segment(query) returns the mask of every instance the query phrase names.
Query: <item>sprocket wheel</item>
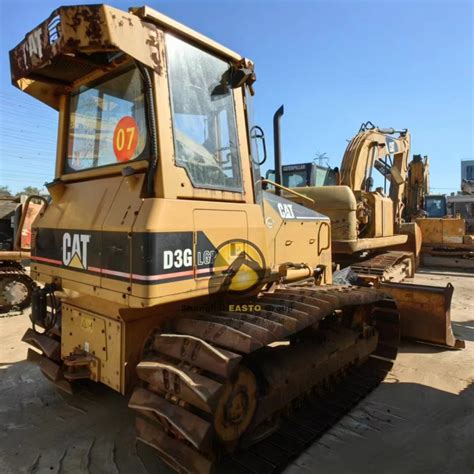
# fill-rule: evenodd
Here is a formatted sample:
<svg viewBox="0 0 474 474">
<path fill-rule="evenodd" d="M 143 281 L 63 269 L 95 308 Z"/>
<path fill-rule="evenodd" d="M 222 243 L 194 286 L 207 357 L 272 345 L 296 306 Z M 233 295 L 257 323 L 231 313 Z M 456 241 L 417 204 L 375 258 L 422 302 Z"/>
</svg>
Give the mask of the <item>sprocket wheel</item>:
<svg viewBox="0 0 474 474">
<path fill-rule="evenodd" d="M 34 286 L 34 282 L 29 276 L 22 274 L 1 275 L 0 282 L 0 312 L 7 312 L 13 309 L 17 309 L 21 310 L 27 307 L 31 304 L 31 299 Z"/>
</svg>

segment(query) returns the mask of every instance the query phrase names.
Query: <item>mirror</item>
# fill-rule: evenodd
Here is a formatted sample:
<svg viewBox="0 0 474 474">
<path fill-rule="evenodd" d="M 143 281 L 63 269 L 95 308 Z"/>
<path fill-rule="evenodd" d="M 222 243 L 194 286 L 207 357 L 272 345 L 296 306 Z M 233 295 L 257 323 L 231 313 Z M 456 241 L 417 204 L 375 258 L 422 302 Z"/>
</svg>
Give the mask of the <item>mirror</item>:
<svg viewBox="0 0 474 474">
<path fill-rule="evenodd" d="M 241 87 L 245 84 L 247 84 L 251 90 L 251 88 L 256 79 L 253 67 L 247 67 L 241 64 L 231 67 L 230 72 L 230 79 L 231 87 L 235 89 Z"/>
<path fill-rule="evenodd" d="M 23 205 L 20 222 L 16 231 L 15 246 L 17 250 L 29 252 L 31 249 L 31 236 L 32 225 L 38 215 L 44 211 L 48 204 L 47 200 L 41 196 L 33 195 L 28 197 Z"/>
</svg>

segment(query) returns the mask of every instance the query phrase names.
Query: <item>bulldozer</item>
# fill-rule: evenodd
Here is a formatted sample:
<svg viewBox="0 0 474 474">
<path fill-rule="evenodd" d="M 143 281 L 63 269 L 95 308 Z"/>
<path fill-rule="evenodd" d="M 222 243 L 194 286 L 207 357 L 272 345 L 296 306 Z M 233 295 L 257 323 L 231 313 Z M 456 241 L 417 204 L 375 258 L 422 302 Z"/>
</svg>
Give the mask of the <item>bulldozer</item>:
<svg viewBox="0 0 474 474">
<path fill-rule="evenodd" d="M 291 165 L 282 166 L 280 162 L 276 163 L 275 180 L 279 183 L 291 182 L 297 185 L 291 188 L 304 197 L 282 192 L 284 196 L 298 203 L 330 217 L 332 225 L 332 249 L 334 261 L 342 268 L 349 267 L 363 280 L 368 282 L 383 281 L 400 282 L 407 278 L 413 277 L 418 261 L 418 256 L 421 246 L 421 234 L 417 224 L 403 222 L 404 203 L 407 181 L 407 173 L 411 139 L 409 131 L 375 127 L 370 121 L 362 124 L 358 132 L 348 143 L 340 167 L 333 170 L 336 177 L 336 185 L 317 186 L 309 173 L 310 167 L 306 168 L 306 176 Z M 374 189 L 374 172 L 379 172 L 383 179 L 383 185 Z"/>
<path fill-rule="evenodd" d="M 262 189 L 260 166 L 267 157 L 263 130 L 253 123 L 251 112 L 256 77 L 252 61 L 148 7 L 132 8 L 127 12 L 103 5 L 59 7 L 10 52 L 12 84 L 59 112 L 55 177 L 47 186 L 50 197 L 33 224 L 31 239 L 31 276 L 44 285 L 35 289 L 32 299 L 32 326 L 22 337 L 31 346 L 27 355 L 60 390 L 70 393 L 84 380 L 101 383 L 129 398 L 129 407 L 135 412 L 137 438 L 152 447 L 176 472 L 209 472 L 217 466 L 226 472 L 280 469 L 299 451 L 319 436 L 391 369 L 401 335 L 459 349 L 451 328 L 449 310 L 452 286 L 441 291 L 428 287 L 400 285 L 395 300 L 382 288 L 332 285 L 331 220 L 323 214 Z M 344 402 L 335 403 L 332 388 L 343 382 Z M 312 399 L 312 411 L 300 412 L 297 407 Z"/>
<path fill-rule="evenodd" d="M 30 259 L 31 226 L 34 220 L 41 210 L 42 204 L 37 198 L 33 201 L 25 196 L 9 197 L 0 198 L 0 210 L 1 214 L 0 227 L 0 313 L 7 313 L 13 310 L 23 310 L 30 305 L 35 284 L 28 274 L 23 263 Z M 18 232 L 21 223 L 22 232 Z"/>
</svg>

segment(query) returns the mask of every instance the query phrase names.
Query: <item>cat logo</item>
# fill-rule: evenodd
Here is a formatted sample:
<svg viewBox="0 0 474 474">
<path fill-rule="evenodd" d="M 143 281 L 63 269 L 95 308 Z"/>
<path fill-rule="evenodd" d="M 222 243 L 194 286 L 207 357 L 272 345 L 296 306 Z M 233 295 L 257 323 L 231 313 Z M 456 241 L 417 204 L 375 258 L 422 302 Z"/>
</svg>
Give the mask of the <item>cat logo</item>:
<svg viewBox="0 0 474 474">
<path fill-rule="evenodd" d="M 295 219 L 295 216 L 292 204 L 280 203 L 277 204 L 280 215 L 283 219 Z"/>
<path fill-rule="evenodd" d="M 63 234 L 62 257 L 62 263 L 67 266 L 79 269 L 87 270 L 88 266 L 87 262 L 88 252 L 87 254 L 88 246 L 92 235 L 84 234 L 71 234 L 67 232 Z"/>
</svg>

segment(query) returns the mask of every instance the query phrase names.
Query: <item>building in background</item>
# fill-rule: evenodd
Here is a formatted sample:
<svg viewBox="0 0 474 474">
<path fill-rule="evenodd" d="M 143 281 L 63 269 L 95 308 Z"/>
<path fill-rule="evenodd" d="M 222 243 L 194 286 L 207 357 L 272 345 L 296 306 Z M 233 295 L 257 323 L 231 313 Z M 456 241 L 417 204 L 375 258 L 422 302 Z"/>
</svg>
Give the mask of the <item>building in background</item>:
<svg viewBox="0 0 474 474">
<path fill-rule="evenodd" d="M 461 160 L 461 191 L 454 193 L 447 197 L 447 206 L 449 214 L 455 216 L 457 215 L 465 219 L 466 225 L 466 233 L 474 233 L 474 160 Z"/>
<path fill-rule="evenodd" d="M 461 160 L 461 180 L 467 180 L 474 181 L 474 160 Z"/>
<path fill-rule="evenodd" d="M 474 194 L 474 160 L 461 160 L 461 194 L 470 194 L 470 195 Z"/>
</svg>

